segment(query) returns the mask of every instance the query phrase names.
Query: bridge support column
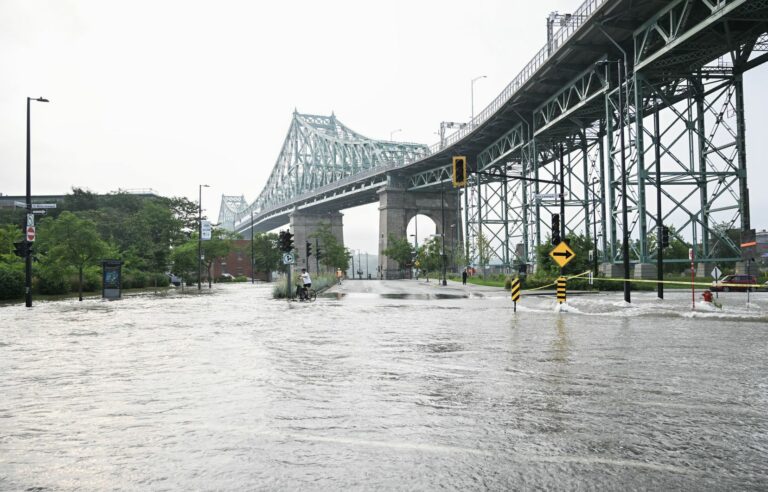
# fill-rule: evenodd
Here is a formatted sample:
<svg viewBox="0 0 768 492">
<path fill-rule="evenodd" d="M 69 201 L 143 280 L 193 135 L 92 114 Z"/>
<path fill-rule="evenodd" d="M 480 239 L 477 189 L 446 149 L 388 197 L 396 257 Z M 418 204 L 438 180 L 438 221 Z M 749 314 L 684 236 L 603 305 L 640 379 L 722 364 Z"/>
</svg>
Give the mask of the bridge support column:
<svg viewBox="0 0 768 492">
<path fill-rule="evenodd" d="M 290 227 L 294 235 L 294 242 L 296 250 L 296 262 L 295 267 L 299 270 L 306 267 L 310 273 L 317 273 L 318 260 L 315 256 L 317 245 L 314 235 L 324 224 L 328 225 L 332 234 L 341 245 L 343 245 L 343 214 L 339 212 L 315 213 L 309 213 L 301 211 L 294 211 L 290 216 Z M 307 262 L 306 249 L 306 244 L 307 240 L 312 244 L 312 255 Z M 324 245 L 319 241 L 320 250 L 324 250 Z M 325 271 L 324 267 L 320 264 L 320 272 Z"/>
<path fill-rule="evenodd" d="M 444 239 L 444 251 L 448 257 L 446 266 L 449 271 L 453 265 L 452 259 L 457 245 L 461 244 L 463 235 L 461 223 L 457 223 L 459 197 L 452 187 L 446 186 L 443 193 L 437 192 L 408 192 L 403 189 L 388 187 L 383 188 L 378 192 L 380 203 L 379 208 L 380 214 L 379 237 L 379 265 L 383 278 L 388 279 L 402 278 L 404 267 L 382 253 L 389 247 L 389 236 L 400 239 L 404 238 L 408 240 L 406 226 L 415 215 L 424 215 L 432 219 L 436 226 L 436 234 Z"/>
</svg>

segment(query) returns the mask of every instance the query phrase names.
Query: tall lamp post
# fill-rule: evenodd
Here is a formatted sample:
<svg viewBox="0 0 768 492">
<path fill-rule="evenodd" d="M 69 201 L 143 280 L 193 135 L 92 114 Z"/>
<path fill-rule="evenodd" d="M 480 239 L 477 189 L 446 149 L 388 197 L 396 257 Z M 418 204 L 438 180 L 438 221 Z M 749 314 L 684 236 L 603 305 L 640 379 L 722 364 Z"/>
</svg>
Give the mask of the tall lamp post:
<svg viewBox="0 0 768 492">
<path fill-rule="evenodd" d="M 390 141 L 392 141 L 395 133 L 400 132 L 403 130 L 401 129 L 397 129 L 390 132 Z"/>
<path fill-rule="evenodd" d="M 488 77 L 486 75 L 482 75 L 474 78 L 471 81 L 471 118 L 470 123 L 472 127 L 473 129 L 474 127 L 474 84 L 477 80 L 482 79 Z"/>
<path fill-rule="evenodd" d="M 27 97 L 26 112 L 26 209 L 27 219 L 24 224 L 30 226 L 28 219 L 33 213 L 31 199 L 31 136 L 30 113 L 30 101 L 46 102 L 50 101 L 42 97 L 36 98 Z M 32 265 L 31 244 L 27 240 L 26 227 L 24 232 L 25 252 L 25 303 L 26 307 L 32 307 Z"/>
<path fill-rule="evenodd" d="M 251 268 L 251 274 L 252 284 L 256 283 L 255 282 L 255 270 L 254 249 L 254 230 L 253 226 L 254 218 L 254 213 L 252 209 L 251 211 Z"/>
<path fill-rule="evenodd" d="M 202 220 L 201 193 L 202 187 L 210 187 L 206 184 L 200 184 L 199 187 L 198 216 L 198 291 L 202 290 L 201 289 L 202 263 Z"/>
</svg>

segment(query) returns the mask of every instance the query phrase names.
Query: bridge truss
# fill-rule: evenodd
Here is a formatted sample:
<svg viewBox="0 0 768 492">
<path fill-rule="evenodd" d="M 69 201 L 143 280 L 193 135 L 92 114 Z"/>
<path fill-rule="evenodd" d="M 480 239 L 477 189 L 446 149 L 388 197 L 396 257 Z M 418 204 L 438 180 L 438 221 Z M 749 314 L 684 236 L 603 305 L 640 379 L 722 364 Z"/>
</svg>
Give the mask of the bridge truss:
<svg viewBox="0 0 768 492">
<path fill-rule="evenodd" d="M 739 261 L 738 232 L 750 228 L 746 159 L 743 74 L 768 59 L 768 1 L 732 1 L 682 0 L 659 3 L 659 9 L 634 31 L 624 52 L 619 41 L 535 108 L 518 107 L 518 122 L 506 134 L 476 154 L 476 169 L 498 175 L 474 174 L 465 194 L 466 250 L 472 264 L 486 263 L 480 252 L 484 247 L 491 262 L 509 268 L 519 263 L 536 263 L 536 248 L 551 238 L 551 214 L 560 212 L 560 190 L 556 184 L 503 178 L 504 174 L 558 182 L 562 173 L 565 216 L 561 221 L 562 235 L 583 234 L 592 242 L 597 234 L 600 262 L 621 263 L 623 220 L 627 221 L 631 262 L 655 262 L 659 226 L 671 226 L 675 235 L 695 245 L 697 262 Z M 611 25 L 626 27 L 626 18 L 619 16 L 592 21 L 610 43 L 614 43 Z M 575 23 L 586 23 L 590 15 L 574 15 Z M 591 2 L 585 2 L 580 10 L 587 10 Z M 626 215 L 622 194 L 626 194 Z"/>
<path fill-rule="evenodd" d="M 582 234 L 595 242 L 601 262 L 618 264 L 622 257 L 623 230 L 626 226 L 631 261 L 645 263 L 655 259 L 657 231 L 662 224 L 672 228 L 675 235 L 694 245 L 698 262 L 737 261 L 741 255 L 733 235 L 750 228 L 743 75 L 768 60 L 768 0 L 585 0 L 550 36 L 547 43 L 495 99 L 472 120 L 431 146 L 372 140 L 357 134 L 331 117 L 294 113 L 285 142 L 265 188 L 250 206 L 241 198 L 223 197 L 220 220 L 245 231 L 245 219 L 253 212 L 266 229 L 285 223 L 288 212 L 298 207 L 334 210 L 378 200 L 375 190 L 395 182 L 410 192 L 438 191 L 451 185 L 451 155 L 467 155 L 474 171 L 463 194 L 464 249 L 471 264 L 492 263 L 506 268 L 536 262 L 537 250 L 549 240 L 552 213 L 562 213 L 560 236 Z"/>
<path fill-rule="evenodd" d="M 248 204 L 243 200 L 233 200 L 225 195 L 222 199 L 219 221 L 228 224 L 234 230 L 236 223 L 250 218 L 251 213 L 261 215 L 324 188 L 332 187 L 346 181 L 423 158 L 430 151 L 426 145 L 411 143 L 373 140 L 355 132 L 341 123 L 334 115 L 328 116 L 301 114 L 295 111 L 280 153 L 265 187 L 253 203 Z"/>
</svg>

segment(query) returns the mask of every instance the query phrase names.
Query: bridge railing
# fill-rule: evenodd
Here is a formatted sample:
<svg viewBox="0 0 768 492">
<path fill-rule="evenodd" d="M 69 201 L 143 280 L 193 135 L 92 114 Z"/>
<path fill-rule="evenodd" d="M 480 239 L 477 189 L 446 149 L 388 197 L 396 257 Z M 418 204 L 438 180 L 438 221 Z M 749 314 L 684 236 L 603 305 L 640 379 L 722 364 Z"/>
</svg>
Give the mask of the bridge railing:
<svg viewBox="0 0 768 492">
<path fill-rule="evenodd" d="M 430 146 L 430 152 L 433 154 L 457 142 L 470 133 L 478 126 L 487 120 L 501 108 L 544 64 L 567 40 L 574 33 L 581 27 L 596 10 L 609 0 L 585 0 L 579 8 L 573 13 L 568 21 L 552 35 L 551 46 L 546 45 L 537 52 L 534 56 L 518 74 L 492 102 L 470 121 L 468 125 L 449 135 L 443 141 Z"/>
</svg>

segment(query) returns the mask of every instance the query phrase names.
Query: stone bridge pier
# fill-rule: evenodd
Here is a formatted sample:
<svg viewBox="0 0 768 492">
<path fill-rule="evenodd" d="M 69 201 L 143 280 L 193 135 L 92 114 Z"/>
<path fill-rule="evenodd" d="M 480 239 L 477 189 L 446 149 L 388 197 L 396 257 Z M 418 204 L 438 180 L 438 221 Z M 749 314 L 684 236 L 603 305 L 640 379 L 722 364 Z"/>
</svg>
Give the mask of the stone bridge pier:
<svg viewBox="0 0 768 492">
<path fill-rule="evenodd" d="M 322 224 L 329 224 L 331 233 L 338 241 L 343 246 L 343 214 L 339 212 L 309 212 L 297 210 L 290 214 L 290 228 L 294 235 L 294 242 L 296 254 L 296 262 L 294 266 L 294 271 L 299 271 L 303 268 L 307 268 L 310 273 L 317 273 L 317 259 L 315 255 L 319 243 L 321 251 L 325 249 L 323 243 L 312 236 L 320 229 Z M 306 241 L 312 243 L 312 255 L 307 262 L 306 251 Z M 321 272 L 329 271 L 320 264 L 319 267 Z"/>
<path fill-rule="evenodd" d="M 389 279 L 401 278 L 401 273 L 405 266 L 398 263 L 384 255 L 383 251 L 388 248 L 389 235 L 398 238 L 405 238 L 410 241 L 406 229 L 411 219 L 417 215 L 423 215 L 429 217 L 436 225 L 436 234 L 443 235 L 445 242 L 445 253 L 448 257 L 446 266 L 449 270 L 452 266 L 450 262 L 456 246 L 462 244 L 462 226 L 459 217 L 458 200 L 456 191 L 451 187 L 447 187 L 443 193 L 437 192 L 422 192 L 408 191 L 390 185 L 379 190 L 379 267 L 382 278 Z"/>
</svg>

